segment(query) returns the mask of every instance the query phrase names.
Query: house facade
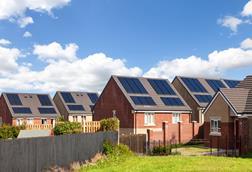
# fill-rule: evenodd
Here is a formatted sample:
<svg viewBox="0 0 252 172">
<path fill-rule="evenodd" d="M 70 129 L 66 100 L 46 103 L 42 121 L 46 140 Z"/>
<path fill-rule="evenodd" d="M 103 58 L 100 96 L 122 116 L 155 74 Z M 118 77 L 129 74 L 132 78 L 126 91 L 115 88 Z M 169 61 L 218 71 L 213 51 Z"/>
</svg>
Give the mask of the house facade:
<svg viewBox="0 0 252 172">
<path fill-rule="evenodd" d="M 190 77 L 176 76 L 172 82 L 172 84 L 176 89 L 192 110 L 192 120 L 197 121 L 200 123 L 204 123 L 204 110 L 208 104 L 210 102 L 217 91 L 222 88 L 232 88 L 236 87 L 236 85 L 240 83 L 237 80 L 219 79 L 196 78 Z"/>
<path fill-rule="evenodd" d="M 177 124 L 191 125 L 191 109 L 181 97 L 168 80 L 138 77 L 112 76 L 105 87 L 94 107 L 94 120 L 99 120 L 111 117 L 117 117 L 120 121 L 120 134 L 146 134 L 149 128 L 153 133 L 153 139 L 159 140 L 162 136 L 162 127 L 164 121 L 170 130 L 167 136 L 171 137 L 173 130 L 176 138 L 179 125 Z"/>
<path fill-rule="evenodd" d="M 51 100 L 50 95 L 46 94 L 21 93 L 2 93 L 1 97 L 0 98 L 0 115 L 2 118 L 2 123 L 10 124 L 11 125 L 16 126 L 23 125 L 27 125 L 28 127 L 40 129 L 45 128 L 52 128 L 55 124 L 56 118 L 60 116 L 58 111 L 53 101 Z"/>
<path fill-rule="evenodd" d="M 93 119 L 93 107 L 96 102 L 98 98 L 98 94 L 97 93 L 85 92 L 75 92 L 57 91 L 53 99 L 53 100 L 57 107 L 60 113 L 64 118 L 64 119 L 69 121 L 72 122 L 78 122 L 82 123 L 88 121 L 92 121 Z"/>
<path fill-rule="evenodd" d="M 248 76 L 236 86 L 238 87 L 229 89 L 227 88 L 220 89 L 209 104 L 204 112 L 205 116 L 204 131 L 204 135 L 205 139 L 211 141 L 212 147 L 219 147 L 223 149 L 227 149 L 238 150 L 242 153 L 247 152 L 252 150 L 252 76 Z"/>
</svg>

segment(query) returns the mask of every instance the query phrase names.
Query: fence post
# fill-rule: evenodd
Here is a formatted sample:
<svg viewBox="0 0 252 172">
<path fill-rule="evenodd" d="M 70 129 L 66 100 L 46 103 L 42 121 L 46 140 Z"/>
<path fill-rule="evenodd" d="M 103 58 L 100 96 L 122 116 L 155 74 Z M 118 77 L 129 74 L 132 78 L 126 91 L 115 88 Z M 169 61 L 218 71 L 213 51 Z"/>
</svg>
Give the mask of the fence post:
<svg viewBox="0 0 252 172">
<path fill-rule="evenodd" d="M 166 146 L 166 127 L 168 122 L 167 121 L 163 121 L 165 122 L 162 122 L 163 136 L 163 146 Z"/>
<path fill-rule="evenodd" d="M 178 141 L 180 145 L 181 142 L 181 122 L 179 120 L 178 125 Z"/>
<path fill-rule="evenodd" d="M 147 147 L 146 151 L 150 152 L 150 129 L 147 129 Z"/>
<path fill-rule="evenodd" d="M 196 121 L 192 121 L 192 139 L 194 139 L 195 135 L 195 127 Z"/>
</svg>

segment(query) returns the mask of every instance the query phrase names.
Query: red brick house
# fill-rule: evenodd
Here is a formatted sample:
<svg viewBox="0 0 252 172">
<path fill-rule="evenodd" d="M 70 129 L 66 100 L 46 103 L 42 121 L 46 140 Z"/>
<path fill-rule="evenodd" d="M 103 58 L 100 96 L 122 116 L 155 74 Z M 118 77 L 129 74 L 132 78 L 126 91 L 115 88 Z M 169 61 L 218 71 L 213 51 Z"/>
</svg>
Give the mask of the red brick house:
<svg viewBox="0 0 252 172">
<path fill-rule="evenodd" d="M 24 124 L 28 126 L 30 128 L 41 129 L 45 128 L 49 129 L 53 127 L 55 123 L 56 118 L 60 116 L 56 107 L 54 103 L 48 94 L 18 93 L 2 93 L 1 97 L 0 98 L 0 115 L 2 118 L 2 122 L 8 124 L 16 126 Z"/>
<path fill-rule="evenodd" d="M 64 119 L 69 121 L 72 122 L 78 122 L 82 123 L 88 121 L 92 121 L 93 113 L 93 107 L 96 102 L 98 98 L 98 94 L 97 93 L 89 92 L 76 92 L 70 91 L 72 92 L 62 91 L 57 91 L 53 99 L 54 102 L 58 109 L 60 113 L 64 118 Z"/>
<path fill-rule="evenodd" d="M 112 76 L 105 87 L 95 105 L 94 110 L 94 120 L 99 120 L 115 116 L 120 119 L 120 134 L 146 134 L 148 128 L 153 132 L 153 139 L 161 139 L 162 135 L 162 123 L 166 122 L 169 132 L 167 132 L 167 137 L 171 137 L 173 136 L 178 137 L 179 124 L 192 126 L 191 119 L 191 109 L 181 97 L 168 80 L 162 79 L 157 79 L 137 77 Z M 187 133 L 191 138 L 192 130 L 184 131 L 185 136 Z"/>
<path fill-rule="evenodd" d="M 203 112 L 204 110 L 215 94 L 220 88 L 233 88 L 240 82 L 236 80 L 222 79 L 211 78 L 213 79 L 207 78 L 186 77 L 182 76 L 176 76 L 172 82 L 172 84 L 178 92 L 190 107 L 192 110 L 192 120 L 197 121 L 200 123 L 204 123 L 204 114 Z"/>
<path fill-rule="evenodd" d="M 226 88 L 220 89 L 220 91 L 216 93 L 212 100 L 207 107 L 205 111 L 204 136 L 207 140 L 211 141 L 213 147 L 219 147 L 223 149 L 236 149 L 241 151 L 241 153 L 246 152 L 252 150 L 252 76 L 248 76 L 236 86 L 238 88 Z"/>
</svg>

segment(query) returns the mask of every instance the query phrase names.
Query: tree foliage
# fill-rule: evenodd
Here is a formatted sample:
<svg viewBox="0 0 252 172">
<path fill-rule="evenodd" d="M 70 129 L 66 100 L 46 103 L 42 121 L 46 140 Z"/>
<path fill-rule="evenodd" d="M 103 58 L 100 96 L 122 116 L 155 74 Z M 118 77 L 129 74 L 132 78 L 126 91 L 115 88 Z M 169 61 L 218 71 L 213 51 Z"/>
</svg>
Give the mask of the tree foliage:
<svg viewBox="0 0 252 172">
<path fill-rule="evenodd" d="M 0 127 L 0 139 L 16 138 L 18 135 L 20 131 L 20 130 L 25 129 L 25 126 L 12 126 L 5 124 L 4 123 L 2 127 Z"/>
<path fill-rule="evenodd" d="M 82 127 L 81 123 L 76 122 L 72 122 L 66 121 L 64 122 L 60 122 L 55 125 L 54 130 L 54 134 L 57 135 L 70 134 L 81 133 L 82 131 Z"/>
<path fill-rule="evenodd" d="M 113 117 L 111 118 L 104 119 L 100 121 L 101 129 L 103 131 L 118 131 L 119 127 L 119 120 L 117 118 Z"/>
</svg>

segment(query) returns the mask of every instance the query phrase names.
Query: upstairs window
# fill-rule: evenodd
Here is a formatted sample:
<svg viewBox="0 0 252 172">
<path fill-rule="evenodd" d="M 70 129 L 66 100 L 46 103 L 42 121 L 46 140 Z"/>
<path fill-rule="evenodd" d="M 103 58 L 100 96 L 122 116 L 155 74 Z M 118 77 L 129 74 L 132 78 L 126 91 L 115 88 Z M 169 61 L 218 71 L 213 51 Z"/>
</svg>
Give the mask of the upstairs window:
<svg viewBox="0 0 252 172">
<path fill-rule="evenodd" d="M 144 116 L 144 124 L 147 125 L 155 125 L 154 117 L 154 113 L 145 113 Z"/>
</svg>

